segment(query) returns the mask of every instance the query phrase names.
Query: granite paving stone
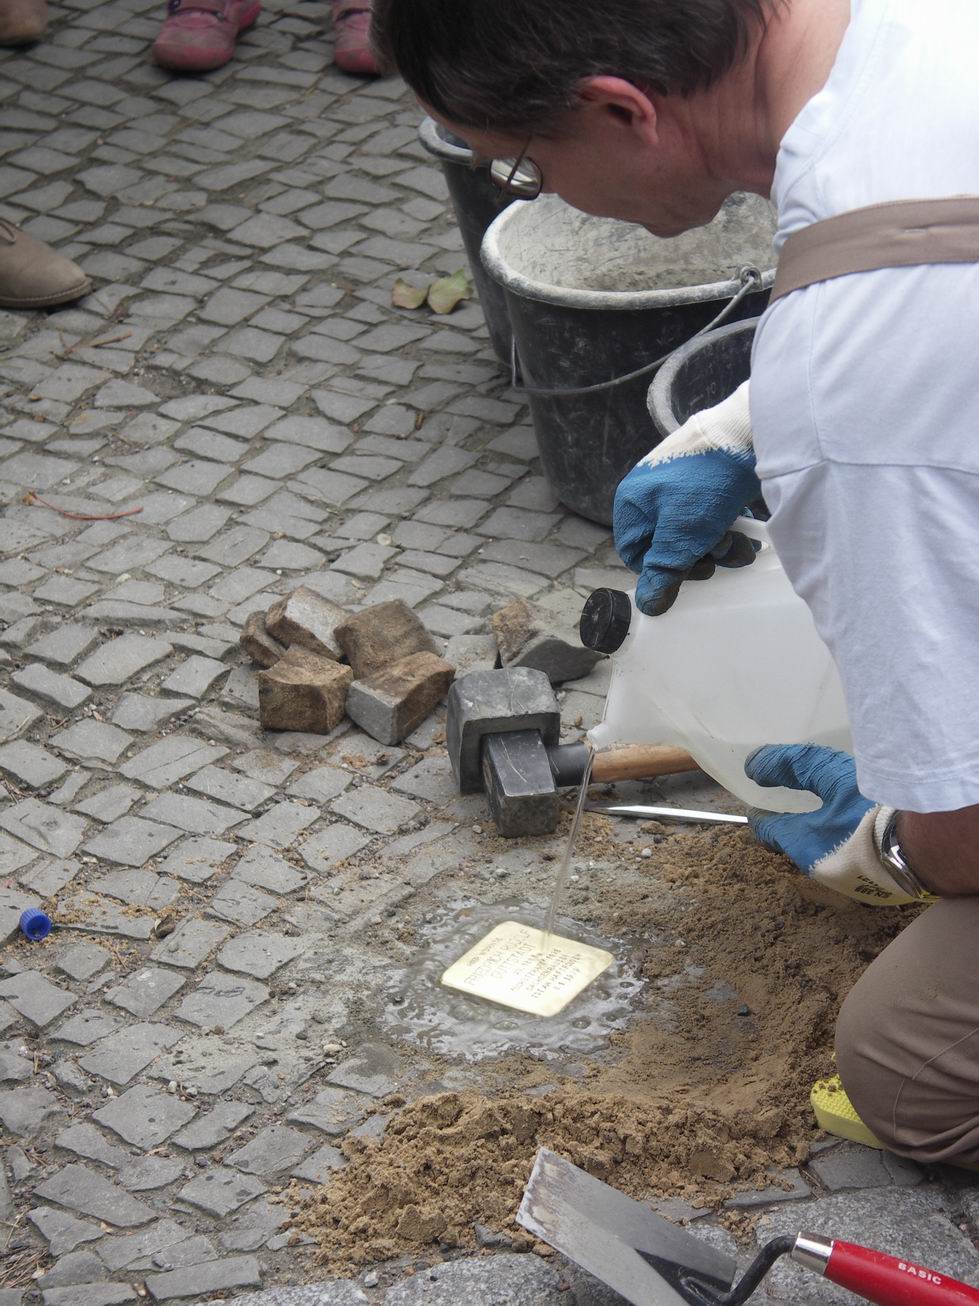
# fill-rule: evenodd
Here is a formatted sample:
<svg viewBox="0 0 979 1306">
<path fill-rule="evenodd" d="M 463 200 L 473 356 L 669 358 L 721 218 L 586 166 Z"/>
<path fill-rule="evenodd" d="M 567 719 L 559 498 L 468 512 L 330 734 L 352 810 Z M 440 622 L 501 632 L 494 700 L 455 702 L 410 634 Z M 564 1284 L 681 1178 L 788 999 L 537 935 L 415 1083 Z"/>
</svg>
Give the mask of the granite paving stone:
<svg viewBox="0 0 979 1306">
<path fill-rule="evenodd" d="M 313 1139 L 300 1131 L 281 1124 L 273 1124 L 260 1132 L 242 1147 L 226 1155 L 225 1162 L 246 1173 L 265 1176 L 292 1169 L 313 1145 Z"/>
<path fill-rule="evenodd" d="M 6 741 L 17 737 L 40 717 L 40 712 L 33 704 L 0 688 L 0 741 Z"/>
<path fill-rule="evenodd" d="M 187 781 L 187 787 L 230 806 L 250 812 L 261 806 L 275 794 L 276 787 L 217 766 L 209 766 L 201 769 Z"/>
<path fill-rule="evenodd" d="M 140 792 L 136 787 L 122 783 L 108 786 L 75 805 L 75 809 L 83 814 L 104 822 L 110 822 L 127 813 L 140 796 Z"/>
<path fill-rule="evenodd" d="M 114 763 L 126 749 L 131 741 L 131 736 L 117 726 L 92 719 L 85 719 L 50 737 L 52 745 L 61 751 L 84 761 Z"/>
<path fill-rule="evenodd" d="M 67 711 L 75 710 L 91 698 L 92 691 L 74 677 L 55 672 L 38 663 L 31 663 L 22 670 L 14 673 L 11 677 L 12 682 L 44 702 Z"/>
<path fill-rule="evenodd" d="M 90 979 L 102 969 L 111 959 L 112 954 L 94 942 L 82 942 L 71 946 L 64 955 L 59 958 L 58 968 L 75 980 L 82 981 Z"/>
<path fill-rule="evenodd" d="M 385 1295 L 385 1306 L 451 1306 L 468 1301 L 497 1302 L 505 1306 L 566 1306 L 568 1294 L 555 1268 L 539 1258 L 506 1252 L 489 1258 L 468 1257 L 440 1266 L 434 1280 L 429 1275 L 421 1274 L 397 1282 Z"/>
<path fill-rule="evenodd" d="M 321 814 L 316 808 L 291 801 L 280 801 L 257 819 L 240 826 L 236 832 L 239 837 L 257 843 L 282 848 L 289 848 L 304 830 L 318 820 Z"/>
<path fill-rule="evenodd" d="M 142 1261 L 186 1239 L 189 1232 L 173 1220 L 164 1217 L 132 1233 L 103 1235 L 95 1249 L 111 1272 L 115 1274 L 129 1266 Z"/>
<path fill-rule="evenodd" d="M 78 1218 L 59 1208 L 41 1205 L 27 1212 L 27 1217 L 46 1240 L 52 1256 L 59 1257 L 84 1244 L 93 1242 L 103 1237 L 103 1231 L 98 1225 Z"/>
<path fill-rule="evenodd" d="M 89 1250 L 85 1249 L 67 1254 L 61 1258 L 56 1265 L 46 1271 L 36 1283 L 43 1293 L 48 1289 L 76 1285 L 91 1285 L 106 1280 L 105 1268 L 99 1257 Z"/>
<path fill-rule="evenodd" d="M 27 1046 L 15 1040 L 0 1044 L 0 1083 L 17 1083 L 30 1079 L 34 1073 L 34 1063 L 33 1058 L 29 1056 Z"/>
<path fill-rule="evenodd" d="M 76 668 L 78 678 L 93 686 L 122 685 L 136 674 L 173 653 L 172 645 L 161 639 L 136 633 L 130 633 L 109 641 L 83 660 Z"/>
<path fill-rule="evenodd" d="M 320 1184 L 328 1183 L 335 1171 L 346 1165 L 346 1159 L 340 1149 L 325 1143 L 304 1160 L 290 1172 L 292 1178 Z"/>
<path fill-rule="evenodd" d="M 243 973 L 258 979 L 267 979 L 303 952 L 303 943 L 298 939 L 257 930 L 238 935 L 223 946 L 218 954 L 217 961 L 228 970 Z"/>
<path fill-rule="evenodd" d="M 40 788 L 51 784 L 63 775 L 67 769 L 66 763 L 41 746 L 22 740 L 15 740 L 0 746 L 0 772 L 17 783 L 32 788 Z"/>
<path fill-rule="evenodd" d="M 190 1122 L 196 1114 L 196 1108 L 174 1095 L 141 1085 L 132 1088 L 94 1112 L 93 1118 L 129 1143 L 144 1150 L 157 1146 L 172 1134 Z"/>
<path fill-rule="evenodd" d="M 220 1246 L 227 1251 L 255 1251 L 269 1244 L 271 1238 L 287 1221 L 288 1217 L 281 1205 L 273 1203 L 261 1197 L 256 1199 L 230 1220 L 219 1236 Z"/>
<path fill-rule="evenodd" d="M 171 1141 L 176 1146 L 191 1151 L 213 1149 L 226 1140 L 234 1131 L 254 1114 L 255 1108 L 249 1104 L 232 1101 L 218 1101 L 207 1114 L 202 1114 L 173 1136 Z"/>
<path fill-rule="evenodd" d="M 60 1107 L 54 1095 L 41 1086 L 27 1084 L 0 1093 L 0 1122 L 9 1133 L 29 1141 L 34 1139 L 48 1119 L 59 1115 Z"/>
<path fill-rule="evenodd" d="M 121 1176 L 121 1181 L 126 1189 L 131 1192 L 152 1192 L 168 1186 L 180 1177 L 185 1177 L 185 1167 L 181 1161 L 157 1155 L 146 1155 L 131 1162 Z"/>
<path fill-rule="evenodd" d="M 922 1181 L 924 1175 L 920 1167 L 914 1163 L 891 1153 L 850 1143 L 843 1143 L 813 1156 L 808 1168 L 827 1189 L 833 1192 L 844 1189 L 882 1188 L 892 1186 L 914 1186 Z"/>
<path fill-rule="evenodd" d="M 184 1088 L 206 1094 L 224 1094 L 241 1080 L 258 1063 L 259 1053 L 253 1044 L 215 1033 L 206 1027 L 204 1031 L 184 1037 L 169 1056 L 161 1059 L 150 1071 L 154 1078 L 177 1082 Z"/>
<path fill-rule="evenodd" d="M 168 853 L 167 857 L 160 865 L 160 872 L 193 883 L 199 884 L 210 880 L 237 849 L 234 843 L 214 839 L 193 837 L 184 839 Z"/>
<path fill-rule="evenodd" d="M 258 1259 L 253 1256 L 243 1255 L 222 1258 L 160 1274 L 146 1274 L 146 1285 L 155 1301 L 171 1301 L 194 1297 L 199 1299 L 199 1294 L 258 1285 L 262 1281 Z"/>
<path fill-rule="evenodd" d="M 141 816 L 193 834 L 216 836 L 239 824 L 246 819 L 247 813 L 199 798 L 172 792 L 160 795 L 141 808 Z"/>
<path fill-rule="evenodd" d="M 86 1047 L 103 1038 L 117 1028 L 121 1022 L 116 1015 L 107 1013 L 98 1008 L 83 1008 L 75 1013 L 51 1031 L 51 1037 L 77 1045 Z"/>
<path fill-rule="evenodd" d="M 364 1306 L 370 1300 L 353 1279 L 332 1279 L 301 1287 L 274 1287 L 257 1294 L 250 1293 L 244 1296 L 237 1296 L 230 1300 L 229 1306 Z"/>
<path fill-rule="evenodd" d="M 161 911 L 172 902 L 178 891 L 176 882 L 167 876 L 157 874 L 151 871 L 128 870 L 110 872 L 92 881 L 91 887 L 95 892 L 106 894 L 129 904 Z"/>
<path fill-rule="evenodd" d="M 268 847 L 259 844 L 250 846 L 234 867 L 233 878 L 255 887 L 267 890 L 274 894 L 289 894 L 306 885 L 307 877 L 304 872 L 274 853 Z"/>
<path fill-rule="evenodd" d="M 185 982 L 184 978 L 162 968 L 144 967 L 130 975 L 122 984 L 107 990 L 105 996 L 107 1001 L 139 1018 L 145 1018 L 152 1015 L 182 988 Z"/>
<path fill-rule="evenodd" d="M 418 804 L 373 785 L 362 785 L 348 790 L 332 803 L 332 811 L 374 832 L 391 834 L 420 813 Z"/>
<path fill-rule="evenodd" d="M 138 867 L 180 837 L 180 830 L 133 816 L 125 816 L 114 822 L 94 837 L 88 840 L 84 846 L 86 852 L 98 858 L 123 865 Z"/>
<path fill-rule="evenodd" d="M 57 627 L 30 645 L 26 651 L 31 656 L 39 657 L 60 666 L 67 666 L 88 651 L 99 639 L 98 631 L 88 626 L 71 623 L 67 623 Z"/>
<path fill-rule="evenodd" d="M 130 1153 L 110 1143 L 102 1132 L 89 1123 L 78 1122 L 61 1131 L 55 1138 L 55 1146 L 87 1160 L 95 1161 L 117 1170 L 127 1165 L 131 1161 Z"/>
<path fill-rule="evenodd" d="M 124 905 L 117 906 L 80 890 L 63 900 L 62 907 L 66 915 L 74 915 L 78 923 L 121 939 L 146 941 L 151 937 L 155 920 L 154 916 L 142 913 L 141 909 Z"/>
<path fill-rule="evenodd" d="M 127 1026 L 125 1041 L 120 1041 L 113 1034 L 101 1039 L 78 1063 L 83 1069 L 118 1086 L 125 1085 L 138 1073 L 151 1065 L 162 1052 L 180 1040 L 180 1032 L 172 1027 L 164 1024 L 142 1023 Z"/>
<path fill-rule="evenodd" d="M 338 1065 L 328 1077 L 328 1083 L 380 1098 L 393 1091 L 400 1065 L 400 1058 L 394 1050 L 387 1046 L 379 1044 L 364 1045 L 356 1055 Z"/>
<path fill-rule="evenodd" d="M 168 692 L 198 698 L 204 695 L 214 682 L 225 673 L 227 669 L 224 664 L 214 659 L 197 655 L 193 655 L 180 664 L 162 683 L 161 688 Z"/>
<path fill-rule="evenodd" d="M 196 969 L 231 933 L 230 928 L 211 921 L 192 919 L 181 923 L 174 932 L 157 945 L 150 955 L 152 960 L 182 969 Z"/>
<path fill-rule="evenodd" d="M 351 783 L 352 777 L 348 771 L 334 766 L 324 765 L 305 772 L 288 785 L 287 792 L 292 795 L 319 803 L 325 803 L 341 794 Z"/>
<path fill-rule="evenodd" d="M 221 746 L 188 736 L 175 734 L 164 737 L 128 759 L 119 769 L 123 775 L 159 789 L 167 789 L 178 781 L 225 755 L 228 750 Z"/>
<path fill-rule="evenodd" d="M 38 1028 L 44 1028 L 76 1001 L 74 994 L 51 983 L 40 970 L 25 970 L 0 982 L 0 996 L 23 1017 Z"/>
<path fill-rule="evenodd" d="M 129 692 L 121 696 L 112 714 L 111 722 L 127 730 L 143 732 L 153 731 L 165 723 L 172 717 L 184 711 L 192 705 L 192 700 L 179 698 L 163 699 L 152 697 L 136 692 Z"/>
<path fill-rule="evenodd" d="M 130 1195 L 103 1175 L 80 1163 L 71 1163 L 43 1182 L 35 1190 L 37 1195 L 47 1201 L 54 1202 L 72 1211 L 79 1212 L 119 1228 L 132 1228 L 148 1223 L 153 1217 L 153 1211 L 146 1204 Z"/>
<path fill-rule="evenodd" d="M 197 988 L 186 997 L 174 1013 L 176 1018 L 206 1029 L 218 1027 L 226 1031 L 269 998 L 267 986 L 250 979 L 217 971 L 213 971 L 204 976 Z"/>
<path fill-rule="evenodd" d="M 371 843 L 373 836 L 344 822 L 336 821 L 302 842 L 298 850 L 304 861 L 312 870 L 329 874 L 335 871 L 338 865 Z"/>
<path fill-rule="evenodd" d="M 118 1283 L 99 1283 L 70 1287 L 50 1288 L 42 1291 L 42 1301 L 45 1306 L 117 1306 L 122 1303 L 139 1302 L 139 1295 L 130 1284 Z"/>
<path fill-rule="evenodd" d="M 253 926 L 277 909 L 280 903 L 274 897 L 234 876 L 222 884 L 211 901 L 209 911 L 218 918 L 240 926 Z"/>
<path fill-rule="evenodd" d="M 247 1202 L 266 1191 L 265 1185 L 254 1177 L 224 1166 L 215 1166 L 193 1180 L 179 1191 L 181 1201 L 215 1216 L 224 1217 L 237 1210 Z"/>
</svg>

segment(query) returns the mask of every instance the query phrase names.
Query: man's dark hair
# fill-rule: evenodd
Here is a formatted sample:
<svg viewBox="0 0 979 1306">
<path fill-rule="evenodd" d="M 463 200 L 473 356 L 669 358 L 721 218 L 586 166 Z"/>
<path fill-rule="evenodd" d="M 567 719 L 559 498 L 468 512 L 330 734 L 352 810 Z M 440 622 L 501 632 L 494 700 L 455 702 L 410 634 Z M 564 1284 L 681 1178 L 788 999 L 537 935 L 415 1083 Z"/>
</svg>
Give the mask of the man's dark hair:
<svg viewBox="0 0 979 1306">
<path fill-rule="evenodd" d="M 576 101 L 580 81 L 590 76 L 613 75 L 660 94 L 686 94 L 708 87 L 743 57 L 756 26 L 763 23 L 772 0 L 374 0 L 372 38 L 382 61 L 396 67 L 421 100 L 450 122 L 483 130 L 547 132 Z"/>
</svg>

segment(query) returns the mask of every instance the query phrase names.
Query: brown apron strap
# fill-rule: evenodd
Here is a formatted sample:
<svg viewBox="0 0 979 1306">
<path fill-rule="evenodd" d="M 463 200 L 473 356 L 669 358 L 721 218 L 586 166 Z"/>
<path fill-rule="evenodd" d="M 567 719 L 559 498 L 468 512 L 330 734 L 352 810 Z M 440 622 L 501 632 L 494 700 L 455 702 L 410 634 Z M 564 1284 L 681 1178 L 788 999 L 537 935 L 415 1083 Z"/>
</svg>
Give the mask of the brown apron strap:
<svg viewBox="0 0 979 1306">
<path fill-rule="evenodd" d="M 817 222 L 787 237 L 779 258 L 770 301 L 813 284 L 849 274 L 893 267 L 948 263 L 979 263 L 979 196 L 954 197 L 890 202 L 857 209 Z"/>
</svg>

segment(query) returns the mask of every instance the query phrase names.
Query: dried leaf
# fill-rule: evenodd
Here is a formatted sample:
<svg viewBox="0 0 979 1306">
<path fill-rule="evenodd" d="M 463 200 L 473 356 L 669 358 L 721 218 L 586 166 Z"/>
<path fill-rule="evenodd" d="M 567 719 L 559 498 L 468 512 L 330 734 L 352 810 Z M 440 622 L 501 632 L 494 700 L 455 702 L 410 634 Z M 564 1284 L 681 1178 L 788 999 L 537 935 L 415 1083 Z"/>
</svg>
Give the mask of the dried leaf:
<svg viewBox="0 0 979 1306">
<path fill-rule="evenodd" d="M 463 300 L 471 297 L 473 293 L 473 286 L 466 269 L 461 269 L 450 276 L 439 278 L 428 288 L 428 304 L 435 313 L 448 314 Z"/>
<path fill-rule="evenodd" d="M 410 309 L 417 309 L 424 303 L 428 292 L 425 287 L 418 288 L 411 285 L 403 278 L 399 277 L 394 284 L 391 302 L 394 307 Z"/>
</svg>

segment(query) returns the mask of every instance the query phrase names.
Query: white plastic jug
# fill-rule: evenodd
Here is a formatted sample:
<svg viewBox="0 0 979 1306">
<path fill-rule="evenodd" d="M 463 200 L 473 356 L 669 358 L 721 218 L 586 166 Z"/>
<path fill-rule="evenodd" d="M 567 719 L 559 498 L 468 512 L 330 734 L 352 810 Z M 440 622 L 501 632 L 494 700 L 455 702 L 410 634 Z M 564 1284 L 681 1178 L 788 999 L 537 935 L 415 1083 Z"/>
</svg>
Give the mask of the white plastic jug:
<svg viewBox="0 0 979 1306">
<path fill-rule="evenodd" d="M 709 580 L 683 584 L 674 606 L 662 616 L 645 617 L 633 606 L 628 634 L 614 655 L 604 720 L 588 733 L 596 750 L 617 744 L 662 742 L 684 746 L 707 772 L 745 803 L 775 811 L 808 811 L 820 806 L 816 798 L 783 788 L 763 788 L 748 780 L 743 768 L 749 753 L 762 744 L 811 742 L 850 751 L 851 738 L 841 684 L 828 649 L 819 636 L 807 607 L 791 588 L 763 522 L 741 518 L 734 528 L 762 544 L 753 564 L 739 569 L 718 568 Z"/>
</svg>

